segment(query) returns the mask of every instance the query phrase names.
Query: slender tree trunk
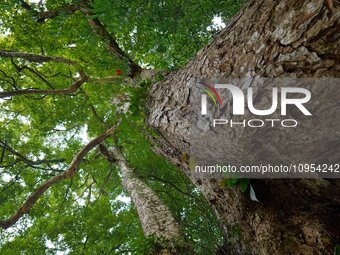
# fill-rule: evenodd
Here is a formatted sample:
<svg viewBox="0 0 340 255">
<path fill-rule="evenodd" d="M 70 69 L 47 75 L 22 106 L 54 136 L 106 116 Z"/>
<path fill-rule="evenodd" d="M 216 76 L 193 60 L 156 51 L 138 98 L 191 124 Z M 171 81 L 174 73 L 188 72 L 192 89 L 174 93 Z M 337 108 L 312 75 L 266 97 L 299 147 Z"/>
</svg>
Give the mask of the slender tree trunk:
<svg viewBox="0 0 340 255">
<path fill-rule="evenodd" d="M 122 182 L 123 186 L 128 193 L 131 199 L 134 204 L 138 214 L 145 236 L 153 236 L 169 243 L 167 247 L 161 247 L 156 252 L 163 255 L 170 254 L 180 254 L 179 250 L 181 245 L 180 241 L 182 237 L 179 224 L 175 219 L 169 209 L 160 199 L 155 192 L 140 179 L 136 175 L 132 169 L 128 165 L 124 157 L 121 153 L 118 148 L 111 147 L 109 152 L 103 153 L 111 162 L 115 162 L 119 168 L 122 176 Z M 101 147 L 101 151 L 105 150 L 105 148 Z M 108 156 L 110 153 L 112 156 Z"/>
<path fill-rule="evenodd" d="M 160 145 L 155 150 L 180 167 L 189 175 L 188 159 L 190 142 L 190 92 L 189 88 L 191 79 L 197 77 L 204 79 L 216 75 L 222 78 L 255 76 L 270 77 L 340 77 L 340 13 L 336 5 L 331 11 L 329 1 L 318 0 L 284 1 L 260 0 L 251 0 L 246 5 L 215 38 L 212 42 L 199 52 L 196 57 L 186 67 L 171 74 L 163 81 L 153 85 L 150 94 L 148 123 L 157 130 L 160 135 L 156 142 Z M 252 181 L 258 193 L 265 194 L 259 203 L 250 202 L 248 196 L 237 189 L 222 189 L 217 180 L 200 179 L 191 179 L 203 193 L 218 216 L 230 227 L 239 226 L 242 230 L 238 251 L 242 252 L 248 250 L 253 254 L 332 254 L 336 240 L 339 240 L 339 202 L 340 186 L 338 180 L 280 180 Z M 320 146 L 324 146 L 333 155 L 339 155 L 339 145 L 320 140 Z M 241 149 L 243 141 L 235 138 L 231 134 L 227 141 Z M 305 150 L 302 143 L 289 153 L 293 154 Z M 320 108 L 326 109 L 328 103 L 323 96 Z M 225 154 L 235 157 L 247 156 L 240 154 L 236 155 L 231 151 Z M 277 154 L 274 157 L 288 156 Z M 336 130 L 329 130 L 331 135 Z"/>
</svg>

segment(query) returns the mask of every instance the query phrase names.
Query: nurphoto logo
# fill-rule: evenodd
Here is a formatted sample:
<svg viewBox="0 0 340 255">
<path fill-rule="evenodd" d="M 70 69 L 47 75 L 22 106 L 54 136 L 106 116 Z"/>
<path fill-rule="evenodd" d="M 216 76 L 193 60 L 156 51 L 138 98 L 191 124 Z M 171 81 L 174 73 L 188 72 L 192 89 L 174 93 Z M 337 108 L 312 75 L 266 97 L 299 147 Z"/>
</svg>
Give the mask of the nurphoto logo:
<svg viewBox="0 0 340 255">
<path fill-rule="evenodd" d="M 265 109 L 257 109 L 254 105 L 254 95 L 252 87 L 248 87 L 246 91 L 246 96 L 240 88 L 232 84 L 216 84 L 212 86 L 200 83 L 204 87 L 203 92 L 201 95 L 201 115 L 203 116 L 208 114 L 208 102 L 207 95 L 215 107 L 219 109 L 223 107 L 222 96 L 217 90 L 218 88 L 221 93 L 231 93 L 232 99 L 232 115 L 238 116 L 245 115 L 246 106 L 250 113 L 259 116 L 267 116 L 276 112 L 280 105 L 280 116 L 287 116 L 287 105 L 293 105 L 298 109 L 306 116 L 312 116 L 311 112 L 303 105 L 311 100 L 311 92 L 307 89 L 299 87 L 284 87 L 280 88 L 276 87 L 272 87 L 271 93 L 272 103 Z M 268 126 L 274 127 L 278 121 L 282 127 L 295 127 L 298 125 L 298 121 L 294 119 L 279 119 L 275 118 L 257 119 L 253 119 L 238 121 L 234 121 L 233 119 L 221 118 L 214 118 L 212 121 L 212 126 L 215 127 L 218 125 L 228 125 L 231 127 L 237 126 L 254 128 Z"/>
</svg>

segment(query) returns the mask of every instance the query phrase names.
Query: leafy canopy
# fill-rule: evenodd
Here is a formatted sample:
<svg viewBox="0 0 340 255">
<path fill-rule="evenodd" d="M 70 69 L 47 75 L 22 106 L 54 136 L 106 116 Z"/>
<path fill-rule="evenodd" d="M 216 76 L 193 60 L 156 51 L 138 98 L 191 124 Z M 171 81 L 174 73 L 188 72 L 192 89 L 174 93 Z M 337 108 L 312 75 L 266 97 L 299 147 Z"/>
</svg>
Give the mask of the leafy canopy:
<svg viewBox="0 0 340 255">
<path fill-rule="evenodd" d="M 7 218 L 15 212 L 32 192 L 53 176 L 65 171 L 74 156 L 91 138 L 96 137 L 119 120 L 120 124 L 116 132 L 117 139 L 130 165 L 136 172 L 161 198 L 181 224 L 188 242 L 192 244 L 197 254 L 213 254 L 215 248 L 222 240 L 222 234 L 217 222 L 201 194 L 178 169 L 153 152 L 147 136 L 158 136 L 145 125 L 146 103 L 150 81 L 133 81 L 140 86 L 132 86 L 129 77 L 129 63 L 108 50 L 109 41 L 92 28 L 88 21 L 98 19 L 126 55 L 143 67 L 169 71 L 181 67 L 219 31 L 220 27 L 212 22 L 217 16 L 226 22 L 240 7 L 243 1 L 202 0 L 194 1 L 97 0 L 88 2 L 92 13 L 86 16 L 81 10 L 70 12 L 67 7 L 80 2 L 73 0 L 47 0 L 40 3 L 6 0 L 0 3 L 0 50 L 10 50 L 44 56 L 57 56 L 72 60 L 74 64 L 58 62 L 35 62 L 23 57 L 0 58 L 0 92 L 26 90 L 60 90 L 67 89 L 80 79 L 83 73 L 89 78 L 79 89 L 71 93 L 57 95 L 37 94 L 3 97 L 0 101 L 0 220 Z M 53 185 L 15 225 L 6 230 L 0 230 L 0 254 L 7 254 L 111 254 L 120 253 L 147 254 L 152 248 L 152 240 L 145 239 L 135 210 L 121 184 L 119 169 L 101 156 L 98 150 L 94 149 L 87 154 L 75 176 Z M 40 13 L 59 9 L 58 15 L 39 21 Z M 113 140 L 109 138 L 103 143 L 112 147 Z"/>
</svg>

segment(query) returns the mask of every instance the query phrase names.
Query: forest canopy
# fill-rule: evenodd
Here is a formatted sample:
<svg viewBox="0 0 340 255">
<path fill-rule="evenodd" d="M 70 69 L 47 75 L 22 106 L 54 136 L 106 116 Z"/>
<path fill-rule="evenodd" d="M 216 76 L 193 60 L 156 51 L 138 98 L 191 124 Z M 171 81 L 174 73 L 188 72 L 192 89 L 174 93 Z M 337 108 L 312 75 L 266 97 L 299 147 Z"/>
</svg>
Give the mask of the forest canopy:
<svg viewBox="0 0 340 255">
<path fill-rule="evenodd" d="M 48 0 L 42 1 L 6 0 L 0 2 L 0 213 L 0 254 L 150 254 L 154 248 L 154 236 L 145 237 L 137 212 L 127 190 L 122 186 L 122 174 L 116 159 L 110 161 L 105 153 L 105 148 L 118 147 L 135 175 L 152 190 L 169 209 L 181 227 L 185 241 L 196 254 L 213 254 L 223 243 L 223 230 L 203 196 L 179 169 L 154 152 L 149 138 L 159 135 L 145 124 L 145 118 L 147 113 L 146 104 L 151 83 L 162 79 L 167 73 L 183 66 L 194 57 L 196 53 L 208 43 L 243 5 L 243 1 L 201 0 L 197 1 L 93 0 Z"/>
</svg>

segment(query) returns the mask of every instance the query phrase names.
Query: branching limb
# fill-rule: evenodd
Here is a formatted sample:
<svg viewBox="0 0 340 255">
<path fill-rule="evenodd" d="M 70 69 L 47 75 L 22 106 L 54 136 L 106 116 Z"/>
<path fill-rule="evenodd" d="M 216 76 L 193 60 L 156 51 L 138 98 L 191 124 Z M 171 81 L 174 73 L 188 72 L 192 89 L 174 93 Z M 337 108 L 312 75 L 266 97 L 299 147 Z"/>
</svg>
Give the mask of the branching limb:
<svg viewBox="0 0 340 255">
<path fill-rule="evenodd" d="M 117 160 L 112 153 L 110 153 L 108 149 L 105 145 L 101 144 L 100 143 L 98 147 L 101 153 L 108 162 L 113 163 L 117 163 Z"/>
<path fill-rule="evenodd" d="M 52 89 L 54 89 L 54 88 L 46 78 L 45 80 L 45 77 L 40 73 L 34 69 L 30 67 L 23 65 L 25 66 L 20 66 L 17 64 L 15 62 L 12 58 L 11 61 L 11 62 L 19 73 L 24 70 L 27 70 L 32 73 L 45 83 L 49 87 Z"/>
<path fill-rule="evenodd" d="M 16 83 L 16 79 L 15 81 L 14 77 L 7 75 L 4 71 L 0 69 L 0 73 L 7 79 L 4 79 L 0 78 L 2 80 L 8 83 L 15 89 L 17 89 Z"/>
<path fill-rule="evenodd" d="M 64 13 L 66 14 L 70 14 L 75 13 L 78 9 L 79 11 L 79 6 L 75 4 L 72 4 L 67 6 L 52 10 L 41 12 L 38 13 L 38 17 L 37 22 L 41 23 L 45 22 L 46 19 L 50 19 L 59 16 Z"/>
<path fill-rule="evenodd" d="M 68 197 L 71 187 L 73 184 L 73 180 L 71 177 L 70 182 L 70 184 L 68 185 L 63 199 L 60 205 L 59 209 L 59 213 L 61 213 L 62 208 Z"/>
<path fill-rule="evenodd" d="M 31 5 L 27 3 L 23 0 L 19 0 L 19 1 L 24 9 L 28 10 L 28 11 L 32 10 L 32 9 Z"/>
<path fill-rule="evenodd" d="M 0 50 L 0 58 L 19 58 L 27 60 L 31 62 L 36 62 L 40 63 L 49 62 L 53 62 L 64 63 L 74 65 L 76 64 L 76 62 L 72 60 L 63 57 L 55 56 L 50 56 L 35 54 L 22 52 L 11 50 Z"/>
<path fill-rule="evenodd" d="M 77 171 L 81 162 L 88 152 L 107 138 L 114 133 L 114 127 L 110 128 L 107 131 L 91 141 L 85 146 L 76 154 L 67 170 L 60 174 L 53 177 L 47 181 L 33 192 L 26 200 L 18 210 L 11 216 L 7 219 L 0 221 L 0 228 L 6 229 L 10 227 L 16 223 L 22 216 L 28 213 L 31 208 L 44 193 L 52 186 L 59 181 L 73 177 Z"/>
<path fill-rule="evenodd" d="M 89 107 L 91 111 L 94 116 L 99 122 L 104 128 L 106 124 L 104 120 L 100 117 L 93 104 L 89 102 L 88 103 Z M 86 101 L 90 101 L 88 100 L 90 99 L 88 95 L 84 90 L 80 88 L 80 90 L 83 94 Z"/>
<path fill-rule="evenodd" d="M 67 95 L 75 93 L 81 86 L 83 84 L 89 80 L 91 78 L 84 74 L 80 74 L 80 79 L 73 83 L 69 88 L 65 89 L 24 89 L 20 90 L 8 91 L 0 92 L 0 98 L 4 98 L 9 97 L 27 95 Z"/>
<path fill-rule="evenodd" d="M 4 148 L 3 149 L 3 150 L 0 162 L 4 161 L 3 160 L 3 156 L 6 150 L 20 159 L 20 161 L 22 161 L 28 165 L 33 167 L 34 166 L 40 165 L 43 164 L 60 163 L 65 161 L 65 159 L 50 159 L 40 160 L 34 161 L 29 159 L 23 155 L 12 148 L 4 141 L 0 139 L 0 147 Z"/>
<path fill-rule="evenodd" d="M 33 8 L 30 4 L 27 3 L 23 0 L 19 0 L 23 9 L 33 12 L 37 17 L 37 21 L 38 23 L 42 23 L 45 22 L 46 19 L 50 19 L 61 15 L 62 13 L 71 14 L 79 10 L 79 6 L 75 4 L 73 4 L 61 7 L 53 10 L 43 11 L 39 12 Z"/>
<path fill-rule="evenodd" d="M 136 77 L 142 70 L 142 68 L 137 64 L 121 49 L 116 41 L 116 39 L 109 33 L 105 27 L 98 18 L 93 18 L 94 13 L 90 10 L 92 8 L 88 5 L 87 1 L 84 1 L 80 2 L 80 10 L 87 16 L 88 20 L 89 23 L 94 30 L 107 44 L 108 49 L 114 54 L 117 58 L 122 60 L 128 64 L 130 69 L 129 76 L 132 78 Z"/>
<path fill-rule="evenodd" d="M 60 15 L 62 13 L 66 13 L 70 14 L 75 12 L 79 10 L 84 13 L 87 18 L 90 25 L 97 34 L 106 42 L 108 50 L 115 56 L 119 59 L 127 63 L 130 69 L 129 76 L 132 78 L 136 77 L 143 69 L 129 57 L 119 46 L 114 36 L 109 33 L 104 25 L 98 18 L 94 18 L 95 13 L 91 12 L 91 7 L 88 3 L 88 0 L 82 0 L 77 4 L 73 4 L 52 10 L 41 12 L 39 12 L 36 14 L 38 18 L 37 21 L 42 24 L 46 19 L 50 19 Z M 22 3 L 23 8 L 29 11 L 32 11 L 32 7 L 26 3 Z"/>
</svg>

